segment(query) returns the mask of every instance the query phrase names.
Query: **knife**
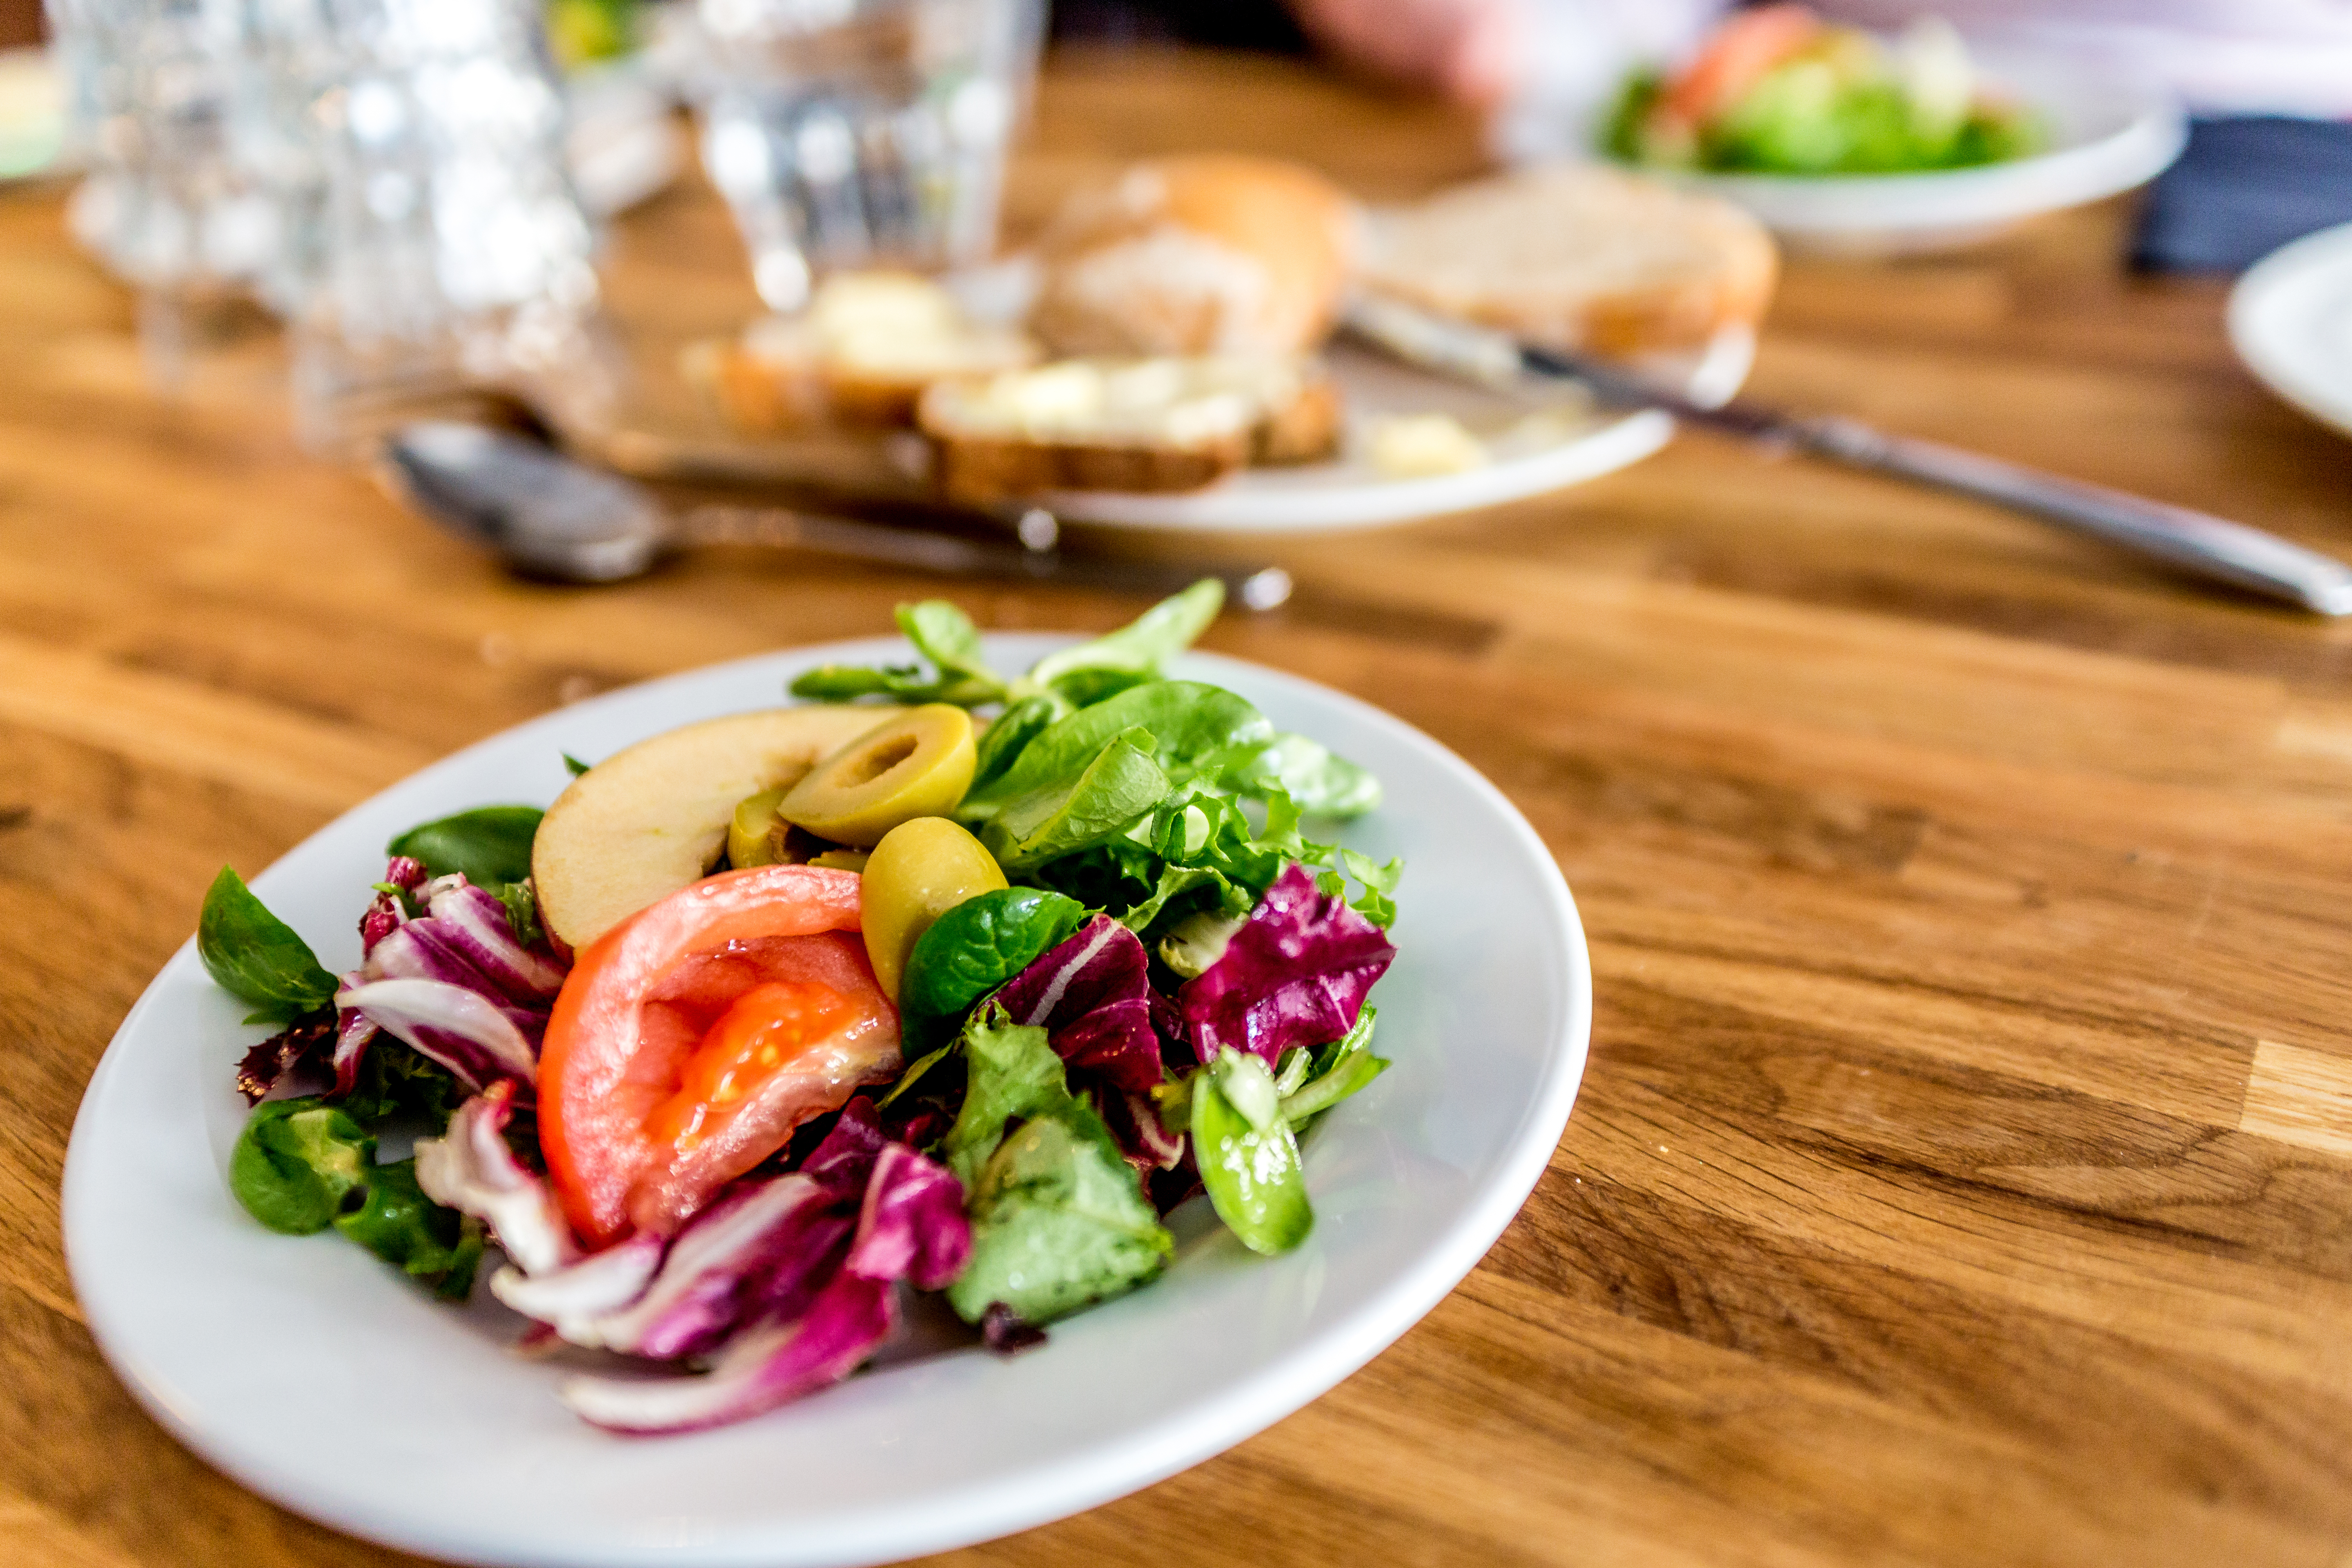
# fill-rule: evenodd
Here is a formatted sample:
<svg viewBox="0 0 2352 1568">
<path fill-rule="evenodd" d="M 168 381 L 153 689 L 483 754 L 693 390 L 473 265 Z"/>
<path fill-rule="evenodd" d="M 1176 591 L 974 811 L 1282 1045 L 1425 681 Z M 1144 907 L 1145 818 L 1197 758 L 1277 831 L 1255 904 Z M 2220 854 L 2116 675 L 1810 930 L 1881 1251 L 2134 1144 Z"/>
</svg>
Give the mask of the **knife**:
<svg viewBox="0 0 2352 1568">
<path fill-rule="evenodd" d="M 1352 334 L 1396 358 L 1428 370 L 1502 388 L 1528 377 L 1576 382 L 1607 406 L 1658 408 L 1695 426 L 1986 500 L 2204 576 L 2330 616 L 2352 615 L 2352 567 L 2270 533 L 2211 515 L 2063 478 L 1937 443 L 1881 432 L 1856 420 L 1835 416 L 1803 417 L 1738 400 L 1706 405 L 1620 365 L 1528 342 L 1392 300 L 1363 297 L 1351 301 L 1342 322 Z"/>
</svg>

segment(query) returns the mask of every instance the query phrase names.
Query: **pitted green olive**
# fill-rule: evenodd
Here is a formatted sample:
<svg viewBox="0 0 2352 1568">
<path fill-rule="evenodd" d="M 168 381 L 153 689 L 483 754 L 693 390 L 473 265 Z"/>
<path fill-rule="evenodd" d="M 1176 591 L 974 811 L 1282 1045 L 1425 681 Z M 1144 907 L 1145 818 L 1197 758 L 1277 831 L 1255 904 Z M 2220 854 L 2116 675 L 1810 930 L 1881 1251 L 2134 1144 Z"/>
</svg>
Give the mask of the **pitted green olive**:
<svg viewBox="0 0 2352 1568">
<path fill-rule="evenodd" d="M 776 840 L 782 824 L 776 812 L 787 791 L 782 786 L 751 795 L 735 807 L 729 827 L 727 845 L 728 865 L 736 868 L 777 863 L 780 858 Z"/>
<path fill-rule="evenodd" d="M 974 772 L 976 754 L 971 721 L 965 710 L 946 704 L 928 704 L 898 713 L 819 763 L 786 794 L 778 810 L 783 818 L 826 840 L 858 847 L 874 847 L 893 828 L 914 818 L 946 815 L 961 802 Z"/>
<path fill-rule="evenodd" d="M 943 816 L 924 816 L 903 823 L 885 836 L 866 861 L 862 882 L 862 931 L 874 973 L 885 994 L 896 1002 L 908 957 L 919 939 L 948 910 L 980 893 L 1006 887 L 1006 879 L 994 859 L 971 834 Z"/>
</svg>

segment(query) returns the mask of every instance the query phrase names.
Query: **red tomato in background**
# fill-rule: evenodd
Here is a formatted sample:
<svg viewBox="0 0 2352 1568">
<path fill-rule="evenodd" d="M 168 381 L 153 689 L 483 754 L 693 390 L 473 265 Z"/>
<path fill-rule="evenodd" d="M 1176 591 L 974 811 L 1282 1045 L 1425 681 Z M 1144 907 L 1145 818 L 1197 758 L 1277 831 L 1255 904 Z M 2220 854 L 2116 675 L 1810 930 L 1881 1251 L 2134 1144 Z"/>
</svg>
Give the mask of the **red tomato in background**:
<svg viewBox="0 0 2352 1568">
<path fill-rule="evenodd" d="M 1665 115 L 1695 128 L 1728 108 L 1771 70 L 1809 44 L 1823 29 L 1821 20 L 1803 4 L 1778 4 L 1741 12 L 1724 21 L 1685 71 L 1667 85 L 1662 108 Z"/>
<path fill-rule="evenodd" d="M 771 865 L 724 873 L 700 881 L 631 917 L 580 953 L 552 1008 L 537 1078 L 541 1142 L 552 1184 L 572 1226 L 593 1247 L 637 1229 L 669 1235 L 724 1185 L 782 1146 L 801 1123 L 842 1106 L 859 1087 L 891 1079 L 901 1069 L 898 1016 L 875 983 L 859 932 L 860 878 L 854 871 Z"/>
</svg>

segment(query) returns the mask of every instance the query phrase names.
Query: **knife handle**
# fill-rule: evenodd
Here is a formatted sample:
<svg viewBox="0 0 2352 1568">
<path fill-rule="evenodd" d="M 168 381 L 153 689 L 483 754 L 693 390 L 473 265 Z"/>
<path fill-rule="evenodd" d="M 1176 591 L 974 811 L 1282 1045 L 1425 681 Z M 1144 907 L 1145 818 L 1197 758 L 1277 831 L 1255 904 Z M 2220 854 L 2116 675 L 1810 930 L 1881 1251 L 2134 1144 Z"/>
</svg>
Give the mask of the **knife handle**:
<svg viewBox="0 0 2352 1568">
<path fill-rule="evenodd" d="M 1802 449 L 1864 469 L 1890 473 L 2011 508 L 2189 571 L 2330 616 L 2352 615 L 2352 567 L 2269 533 L 2196 510 L 2159 503 L 1928 441 L 1889 435 L 1842 417 L 1794 421 L 1791 429 Z"/>
</svg>

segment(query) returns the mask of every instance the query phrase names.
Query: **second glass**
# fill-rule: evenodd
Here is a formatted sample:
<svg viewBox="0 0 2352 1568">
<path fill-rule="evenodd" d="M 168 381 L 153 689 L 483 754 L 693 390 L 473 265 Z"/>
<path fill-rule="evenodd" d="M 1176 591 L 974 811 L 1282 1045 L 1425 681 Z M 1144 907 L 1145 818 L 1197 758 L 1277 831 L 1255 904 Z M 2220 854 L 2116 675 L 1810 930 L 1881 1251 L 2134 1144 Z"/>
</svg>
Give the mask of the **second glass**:
<svg viewBox="0 0 2352 1568">
<path fill-rule="evenodd" d="M 699 94 L 705 168 L 733 210 L 750 252 L 756 288 L 771 310 L 791 312 L 805 303 L 814 275 L 843 267 L 887 266 L 933 272 L 980 261 L 992 246 L 1006 152 L 1035 62 L 1039 0 L 699 0 L 698 16 L 708 49 Z"/>
</svg>

